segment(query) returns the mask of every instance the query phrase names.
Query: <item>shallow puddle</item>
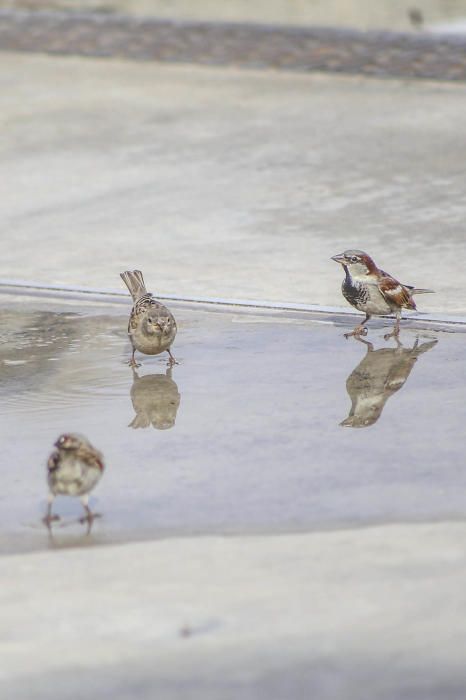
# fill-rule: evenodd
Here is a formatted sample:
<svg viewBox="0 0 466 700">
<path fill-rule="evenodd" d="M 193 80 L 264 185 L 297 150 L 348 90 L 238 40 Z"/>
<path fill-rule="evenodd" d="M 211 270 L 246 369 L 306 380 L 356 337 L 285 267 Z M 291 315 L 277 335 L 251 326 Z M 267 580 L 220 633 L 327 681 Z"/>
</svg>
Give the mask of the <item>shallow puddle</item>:
<svg viewBox="0 0 466 700">
<path fill-rule="evenodd" d="M 280 532 L 363 525 L 380 522 L 463 518 L 466 512 L 466 472 L 463 453 L 465 416 L 464 385 L 466 348 L 464 333 L 403 328 L 402 347 L 383 339 L 384 328 L 374 323 L 367 337 L 374 345 L 342 338 L 343 329 L 327 318 L 295 313 L 200 308 L 196 305 L 172 305 L 180 327 L 173 351 L 181 363 L 169 371 L 164 357 L 140 358 L 143 364 L 135 373 L 124 363 L 130 355 L 126 332 L 128 306 L 95 306 L 27 299 L 22 301 L 4 296 L 0 308 L 2 472 L 0 551 L 7 552 L 194 534 Z M 102 514 L 89 533 L 79 522 L 80 502 L 59 496 L 53 507 L 62 517 L 49 534 L 41 521 L 46 505 L 45 463 L 57 436 L 64 431 L 83 432 L 104 454 L 107 468 L 91 499 L 91 507 Z"/>
</svg>

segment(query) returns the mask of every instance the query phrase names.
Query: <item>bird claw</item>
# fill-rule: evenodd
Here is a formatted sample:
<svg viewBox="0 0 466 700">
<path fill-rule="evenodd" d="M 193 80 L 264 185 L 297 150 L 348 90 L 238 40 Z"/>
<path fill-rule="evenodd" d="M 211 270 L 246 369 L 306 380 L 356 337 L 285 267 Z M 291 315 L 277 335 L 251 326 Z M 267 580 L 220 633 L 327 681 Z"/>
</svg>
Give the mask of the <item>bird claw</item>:
<svg viewBox="0 0 466 700">
<path fill-rule="evenodd" d="M 86 515 L 82 516 L 78 521 L 82 524 L 87 523 L 92 526 L 93 521 L 98 518 L 100 518 L 103 516 L 99 513 L 87 513 Z"/>
<path fill-rule="evenodd" d="M 399 332 L 391 331 L 393 332 L 387 333 L 383 336 L 385 341 L 387 341 L 392 338 L 395 338 L 398 342 Z"/>
<path fill-rule="evenodd" d="M 363 326 L 363 327 L 357 326 L 359 327 L 355 328 L 352 332 L 345 333 L 344 336 L 347 339 L 351 337 L 354 337 L 367 336 L 368 332 L 367 328 Z"/>
<path fill-rule="evenodd" d="M 141 367 L 141 363 L 138 363 L 134 360 L 132 359 L 127 362 L 128 366 L 132 368 L 136 368 Z"/>
<path fill-rule="evenodd" d="M 55 522 L 60 520 L 60 516 L 58 515 L 47 515 L 42 518 L 42 522 L 45 524 L 48 529 L 51 529 L 51 525 L 55 520 Z"/>
</svg>

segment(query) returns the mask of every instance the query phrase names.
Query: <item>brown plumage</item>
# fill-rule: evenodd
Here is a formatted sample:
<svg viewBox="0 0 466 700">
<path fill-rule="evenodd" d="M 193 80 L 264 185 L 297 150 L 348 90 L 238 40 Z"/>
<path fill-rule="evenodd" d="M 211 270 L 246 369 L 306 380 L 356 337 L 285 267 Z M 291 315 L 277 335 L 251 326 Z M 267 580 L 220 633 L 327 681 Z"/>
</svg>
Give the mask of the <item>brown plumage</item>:
<svg viewBox="0 0 466 700">
<path fill-rule="evenodd" d="M 418 288 L 403 284 L 383 270 L 379 269 L 371 257 L 363 251 L 357 250 L 348 250 L 341 254 L 333 256 L 332 259 L 342 265 L 345 272 L 345 278 L 342 284 L 342 292 L 344 297 L 352 306 L 366 314 L 366 319 L 351 332 L 346 333 L 344 337 L 367 335 L 366 324 L 373 315 L 382 316 L 395 313 L 396 319 L 393 331 L 385 336 L 385 338 L 398 337 L 400 328 L 401 311 L 403 308 L 415 310 L 416 306 L 413 298 L 413 294 L 428 293 L 432 290 Z"/>
<path fill-rule="evenodd" d="M 136 350 L 147 355 L 156 355 L 166 351 L 169 356 L 169 366 L 177 363 L 170 349 L 177 332 L 177 325 L 172 313 L 147 290 L 140 270 L 122 272 L 121 276 L 131 294 L 134 304 L 130 316 L 128 327 L 128 333 L 133 349 L 132 356 L 129 362 L 130 366 L 137 367 L 134 355 Z"/>
<path fill-rule="evenodd" d="M 83 435 L 76 433 L 67 433 L 61 435 L 54 444 L 56 449 L 50 454 L 47 464 L 47 479 L 49 488 L 48 507 L 44 521 L 48 527 L 53 520 L 58 520 L 59 516 L 52 516 L 52 505 L 56 495 L 63 495 L 79 497 L 86 512 L 85 520 L 91 522 L 95 516 L 88 507 L 88 495 L 100 479 L 104 470 L 103 455 Z"/>
</svg>

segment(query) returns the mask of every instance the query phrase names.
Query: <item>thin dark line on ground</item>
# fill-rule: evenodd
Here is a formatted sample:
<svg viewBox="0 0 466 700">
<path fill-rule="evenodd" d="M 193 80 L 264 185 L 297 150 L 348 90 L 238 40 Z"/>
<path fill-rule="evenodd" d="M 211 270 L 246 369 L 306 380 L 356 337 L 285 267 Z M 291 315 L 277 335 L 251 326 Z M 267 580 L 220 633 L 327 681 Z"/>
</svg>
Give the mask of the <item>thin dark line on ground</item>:
<svg viewBox="0 0 466 700">
<path fill-rule="evenodd" d="M 339 323 L 350 317 L 361 317 L 358 313 L 349 308 L 327 306 L 314 304 L 260 300 L 235 299 L 212 297 L 170 295 L 161 293 L 156 295 L 158 299 L 186 305 L 195 305 L 209 307 L 238 307 L 252 312 L 255 308 L 260 312 L 284 312 L 319 316 L 323 319 Z M 68 299 L 101 303 L 114 304 L 129 303 L 129 297 L 125 291 L 96 289 L 69 285 L 46 285 L 35 282 L 28 282 L 20 280 L 0 280 L 0 294 L 36 297 L 46 297 L 58 299 Z M 413 313 L 406 316 L 406 321 L 410 320 L 410 325 L 423 324 L 434 329 L 438 326 L 440 331 L 449 327 L 462 331 L 466 329 L 466 316 L 440 313 Z M 380 321 L 384 320 L 391 322 L 391 317 L 381 317 Z"/>
</svg>

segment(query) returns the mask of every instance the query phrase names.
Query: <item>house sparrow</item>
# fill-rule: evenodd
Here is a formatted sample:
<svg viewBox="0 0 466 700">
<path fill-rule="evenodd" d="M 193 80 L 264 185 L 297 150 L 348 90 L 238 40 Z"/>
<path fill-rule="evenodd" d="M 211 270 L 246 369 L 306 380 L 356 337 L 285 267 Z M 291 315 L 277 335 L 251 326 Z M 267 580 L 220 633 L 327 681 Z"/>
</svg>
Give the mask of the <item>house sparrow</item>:
<svg viewBox="0 0 466 700">
<path fill-rule="evenodd" d="M 352 403 L 348 417 L 340 423 L 341 426 L 357 428 L 370 426 L 378 420 L 388 399 L 403 387 L 418 357 L 432 348 L 439 341 L 433 340 L 420 344 L 417 339 L 412 348 L 406 348 L 397 340 L 397 347 L 374 350 L 373 344 L 356 336 L 357 340 L 367 346 L 367 353 L 347 379 L 346 388 Z"/>
<path fill-rule="evenodd" d="M 160 430 L 168 429 L 174 426 L 180 401 L 180 396 L 177 385 L 172 378 L 172 369 L 170 366 L 164 374 L 150 374 L 139 377 L 135 369 L 133 367 L 133 384 L 131 390 L 131 398 L 134 410 L 136 414 L 129 427 L 136 428 L 146 428 L 151 425 Z"/>
<path fill-rule="evenodd" d="M 171 312 L 161 303 L 156 300 L 152 294 L 147 292 L 141 270 L 121 272 L 121 277 L 130 291 L 134 304 L 131 313 L 128 326 L 128 334 L 130 338 L 133 350 L 129 365 L 134 367 L 140 366 L 136 363 L 134 356 L 136 350 L 148 355 L 157 355 L 167 350 L 169 356 L 169 365 L 178 364 L 171 352 L 170 348 L 175 338 L 177 330 L 176 322 Z"/>
<path fill-rule="evenodd" d="M 67 433 L 61 435 L 54 444 L 56 448 L 51 454 L 47 463 L 49 492 L 47 512 L 44 521 L 48 528 L 53 520 L 58 520 L 59 516 L 52 516 L 52 505 L 56 495 L 66 495 L 79 497 L 86 512 L 86 516 L 81 520 L 91 523 L 96 515 L 92 513 L 88 505 L 88 494 L 93 489 L 100 479 L 104 469 L 103 456 L 84 436 L 76 433 Z"/>
<path fill-rule="evenodd" d="M 345 278 L 342 284 L 342 293 L 346 300 L 359 311 L 365 312 L 367 318 L 351 332 L 345 333 L 345 337 L 367 335 L 367 329 L 365 325 L 373 315 L 379 315 L 396 314 L 396 322 L 392 332 L 384 336 L 386 340 L 399 335 L 401 314 L 402 308 L 415 310 L 416 306 L 412 297 L 414 294 L 425 293 L 431 293 L 431 290 L 415 288 L 411 286 L 404 285 L 382 270 L 378 268 L 370 256 L 359 250 L 348 250 L 341 254 L 333 256 L 331 259 L 342 265 L 345 272 Z"/>
</svg>

